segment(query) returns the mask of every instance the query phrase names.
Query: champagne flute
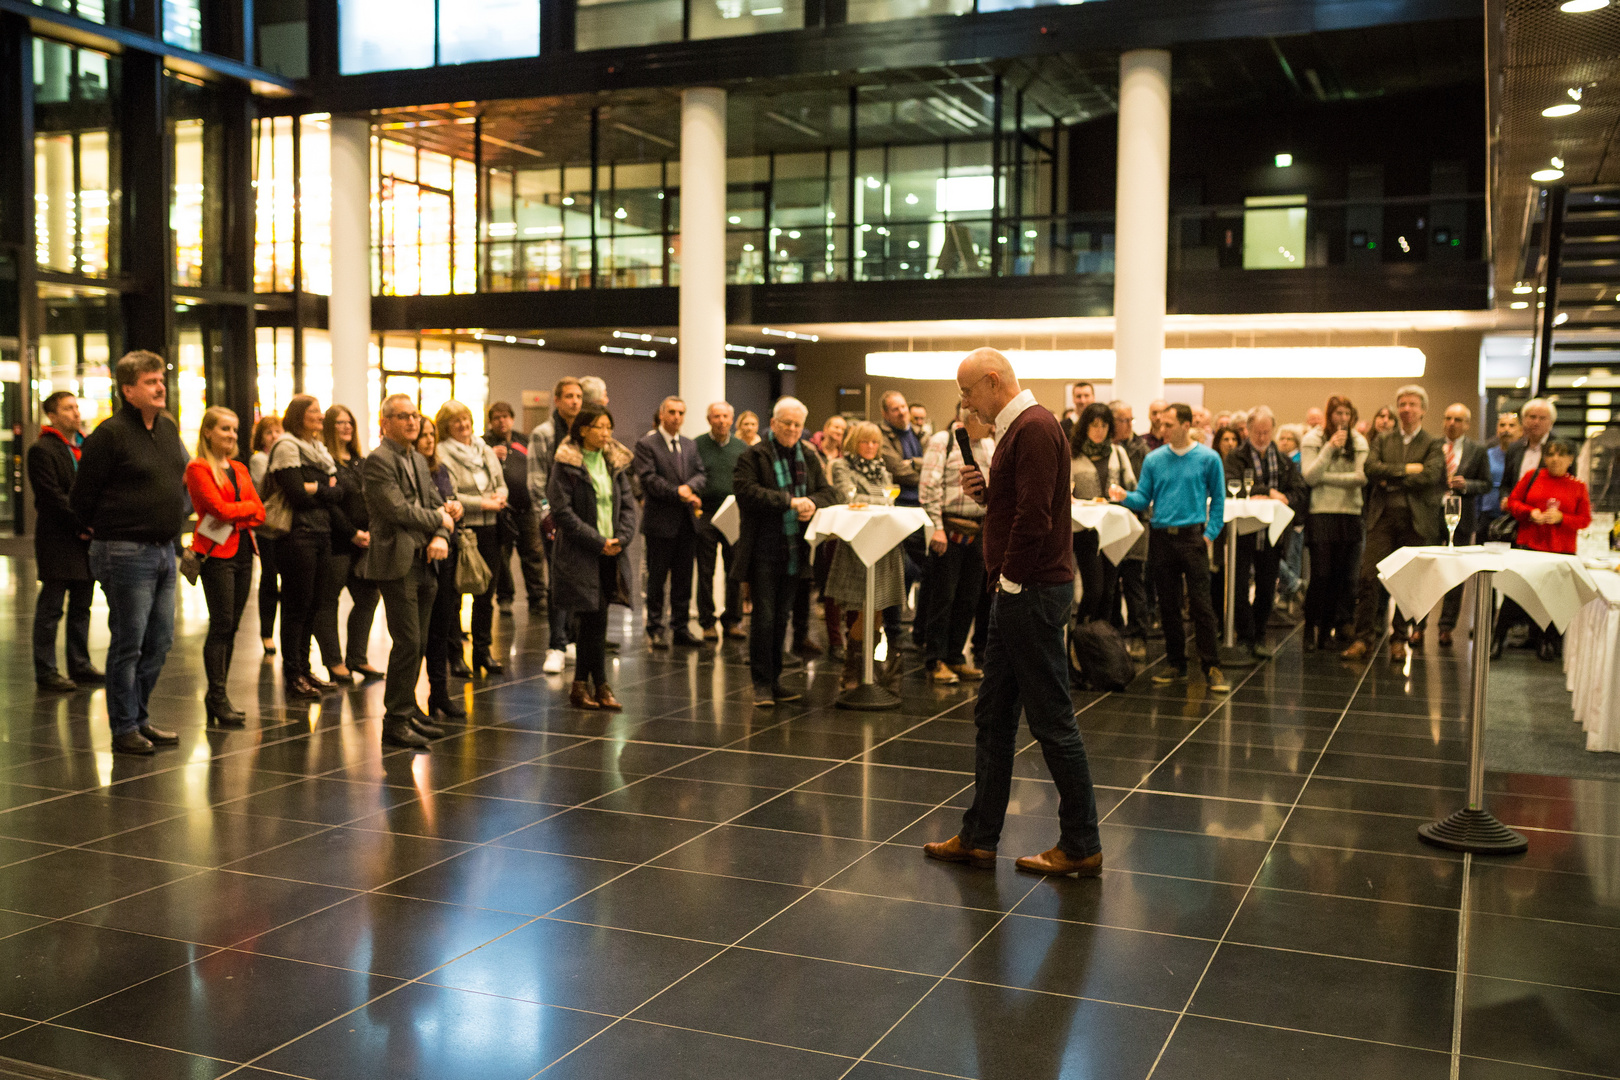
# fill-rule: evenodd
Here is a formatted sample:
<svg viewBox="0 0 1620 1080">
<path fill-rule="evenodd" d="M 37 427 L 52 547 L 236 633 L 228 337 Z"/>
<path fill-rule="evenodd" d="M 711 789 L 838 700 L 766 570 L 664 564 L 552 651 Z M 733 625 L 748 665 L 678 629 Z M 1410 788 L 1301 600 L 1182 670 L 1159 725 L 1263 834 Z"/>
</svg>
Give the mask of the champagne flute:
<svg viewBox="0 0 1620 1080">
<path fill-rule="evenodd" d="M 1249 498 L 1252 492 L 1255 481 L 1255 471 L 1251 468 L 1245 468 L 1243 472 L 1243 481 L 1242 486 L 1243 496 L 1245 499 Z"/>
<path fill-rule="evenodd" d="M 1461 519 L 1461 496 L 1452 494 L 1444 496 L 1443 503 L 1443 511 L 1447 529 L 1447 548 L 1454 548 L 1455 531 Z"/>
</svg>

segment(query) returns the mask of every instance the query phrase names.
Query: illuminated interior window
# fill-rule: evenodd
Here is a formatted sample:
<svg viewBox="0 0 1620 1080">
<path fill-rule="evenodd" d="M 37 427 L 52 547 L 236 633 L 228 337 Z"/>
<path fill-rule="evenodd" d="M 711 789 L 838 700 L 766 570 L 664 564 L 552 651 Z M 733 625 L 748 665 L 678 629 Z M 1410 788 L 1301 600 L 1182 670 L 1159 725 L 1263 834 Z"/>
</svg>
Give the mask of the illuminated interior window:
<svg viewBox="0 0 1620 1080">
<path fill-rule="evenodd" d="M 185 120 L 174 123 L 174 163 L 170 223 L 175 249 L 174 281 L 182 285 L 203 285 L 204 278 L 204 123 L 200 120 Z"/>
<path fill-rule="evenodd" d="M 454 399 L 467 406 L 473 415 L 475 434 L 482 434 L 488 395 L 484 348 L 481 344 L 428 336 L 386 335 L 380 338 L 380 357 L 375 338 L 372 351 L 373 362 L 380 361 L 380 368 L 373 366 L 368 380 L 376 395 L 371 412 L 375 417 L 383 400 L 396 394 L 405 394 L 413 399 L 424 416 L 432 418 L 446 401 Z"/>
<path fill-rule="evenodd" d="M 385 138 L 374 139 L 374 201 L 377 290 L 382 295 L 431 295 L 476 291 L 476 173 L 471 163 Z"/>
<path fill-rule="evenodd" d="M 289 292 L 294 288 L 295 245 L 299 246 L 303 290 L 322 295 L 330 294 L 330 215 L 331 211 L 329 114 L 308 114 L 300 118 L 276 117 L 255 121 L 254 150 L 254 184 L 256 197 L 255 290 L 261 292 Z M 296 211 L 302 207 L 302 221 L 296 221 Z"/>
<path fill-rule="evenodd" d="M 280 415 L 287 403 L 295 393 L 293 332 L 289 327 L 260 327 L 256 328 L 257 394 L 259 416 Z"/>
<path fill-rule="evenodd" d="M 207 407 L 206 353 L 203 333 L 199 330 L 181 330 L 178 335 L 178 344 L 176 356 L 176 382 L 178 402 L 178 422 L 181 441 L 188 453 L 194 453 L 202 417 Z"/>
</svg>

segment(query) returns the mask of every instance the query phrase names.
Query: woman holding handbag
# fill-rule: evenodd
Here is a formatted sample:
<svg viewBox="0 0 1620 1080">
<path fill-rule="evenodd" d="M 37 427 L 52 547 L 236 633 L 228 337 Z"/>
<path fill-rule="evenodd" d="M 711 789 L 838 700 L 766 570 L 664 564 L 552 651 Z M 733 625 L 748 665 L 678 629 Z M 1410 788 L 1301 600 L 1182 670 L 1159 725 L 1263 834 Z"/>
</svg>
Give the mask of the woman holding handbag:
<svg viewBox="0 0 1620 1080">
<path fill-rule="evenodd" d="M 207 409 L 200 423 L 197 454 L 185 469 L 185 483 L 198 519 L 190 554 L 201 560 L 200 578 L 209 613 L 209 630 L 202 649 L 208 686 L 204 701 L 209 723 L 225 727 L 243 727 L 247 716 L 232 705 L 227 694 L 227 678 L 238 627 L 251 589 L 255 540 L 252 530 L 264 521 L 264 509 L 253 484 L 247 466 L 235 459 L 238 448 L 238 419 L 234 411 L 218 406 Z"/>
<path fill-rule="evenodd" d="M 499 565 L 500 551 L 498 515 L 507 505 L 508 491 L 501 463 L 491 448 L 474 437 L 472 413 L 465 405 L 452 399 L 441 406 L 435 418 L 435 428 L 440 437 L 439 454 L 454 483 L 456 499 L 466 508 L 462 526 L 472 528 L 479 555 L 492 571 Z M 497 574 L 491 573 L 489 586 L 475 595 L 472 614 L 473 674 L 500 674 L 505 668 L 492 656 L 492 632 Z"/>
<path fill-rule="evenodd" d="M 569 705 L 584 709 L 622 710 L 608 685 L 606 673 L 606 636 L 609 604 L 629 606 L 626 551 L 635 537 L 637 512 L 629 480 L 630 450 L 613 439 L 613 417 L 604 407 L 587 405 L 573 418 L 568 439 L 558 447 L 546 494 L 557 526 L 552 584 L 558 610 L 577 615 L 576 660 Z"/>
<path fill-rule="evenodd" d="M 1575 450 L 1571 444 L 1561 439 L 1552 439 L 1545 444 L 1539 464 L 1517 482 L 1503 508 L 1520 523 L 1513 545 L 1523 549 L 1573 555 L 1576 551 L 1579 531 L 1590 525 L 1592 515 L 1587 486 L 1570 472 L 1575 460 Z M 1561 655 L 1562 637 L 1554 625 L 1539 631 L 1538 656 L 1545 661 L 1555 660 Z M 1509 621 L 1500 615 L 1492 637 L 1491 658 L 1499 657 Z M 1538 632 L 1532 624 L 1532 635 Z"/>
<path fill-rule="evenodd" d="M 456 586 L 457 558 L 451 557 L 428 564 L 437 572 L 437 589 L 429 623 L 424 657 L 429 686 L 428 712 L 435 717 L 457 718 L 466 717 L 466 711 L 460 700 L 460 690 L 452 696 L 448 687 L 448 678 L 470 676 L 457 647 L 452 655 L 451 642 L 458 639 L 461 596 Z M 426 458 L 436 487 L 453 518 L 461 514 L 449 470 L 440 459 L 436 428 L 434 422 L 423 416 L 415 449 Z M 451 542 L 452 556 L 458 551 L 458 544 Z M 461 521 L 457 522 L 457 533 L 461 532 Z"/>
</svg>

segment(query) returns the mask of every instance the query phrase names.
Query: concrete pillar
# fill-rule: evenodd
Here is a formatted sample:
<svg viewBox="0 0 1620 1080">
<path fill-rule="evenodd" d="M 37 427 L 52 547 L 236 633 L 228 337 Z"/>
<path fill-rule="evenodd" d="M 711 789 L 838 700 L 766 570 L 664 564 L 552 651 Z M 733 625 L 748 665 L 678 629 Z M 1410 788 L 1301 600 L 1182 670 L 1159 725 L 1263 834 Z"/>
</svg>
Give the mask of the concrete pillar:
<svg viewBox="0 0 1620 1080">
<path fill-rule="evenodd" d="M 348 406 L 355 415 L 357 430 L 363 435 L 371 430 L 371 416 L 380 403 L 370 399 L 368 376 L 369 345 L 371 337 L 371 237 L 370 124 L 368 118 L 333 117 L 330 124 L 331 256 L 331 291 L 328 308 L 328 326 L 332 359 L 333 401 Z"/>
<path fill-rule="evenodd" d="M 1166 305 L 1171 92 L 1170 81 L 1171 57 L 1169 51 L 1147 49 L 1128 51 L 1121 56 L 1121 81 L 1119 97 L 1114 299 L 1116 368 L 1114 396 L 1130 403 L 1138 419 L 1138 430 L 1145 430 L 1147 403 L 1163 394 L 1162 359 Z"/>
<path fill-rule="evenodd" d="M 679 322 L 679 394 L 688 405 L 684 432 L 692 437 L 708 429 L 704 416 L 709 403 L 725 399 L 726 272 L 726 90 L 700 87 L 682 91 Z"/>
</svg>

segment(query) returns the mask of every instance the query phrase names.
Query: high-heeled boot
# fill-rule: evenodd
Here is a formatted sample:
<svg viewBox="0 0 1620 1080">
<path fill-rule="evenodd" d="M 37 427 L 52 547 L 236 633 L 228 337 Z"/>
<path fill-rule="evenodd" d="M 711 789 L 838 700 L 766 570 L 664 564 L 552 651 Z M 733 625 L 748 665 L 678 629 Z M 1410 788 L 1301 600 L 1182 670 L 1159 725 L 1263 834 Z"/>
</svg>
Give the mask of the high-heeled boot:
<svg viewBox="0 0 1620 1080">
<path fill-rule="evenodd" d="M 863 673 L 865 651 L 861 625 L 858 621 L 847 630 L 845 652 L 841 682 L 842 688 L 846 690 L 853 689 L 860 685 Z"/>
<path fill-rule="evenodd" d="M 246 715 L 234 707 L 227 697 L 226 687 L 229 659 L 229 646 L 224 643 L 204 643 L 203 655 L 208 688 L 204 701 L 209 723 L 225 727 L 241 727 L 245 725 Z"/>
<path fill-rule="evenodd" d="M 472 670 L 466 663 L 460 642 L 453 642 L 448 646 L 448 674 L 453 677 L 462 678 L 470 678 L 473 674 Z"/>
<path fill-rule="evenodd" d="M 436 675 L 430 672 L 429 677 L 430 690 L 427 704 L 429 714 L 453 718 L 465 718 L 468 714 L 458 695 L 454 696 L 448 692 L 447 679 L 442 673 Z"/>
<path fill-rule="evenodd" d="M 483 648 L 475 647 L 472 659 L 472 666 L 475 677 L 482 674 L 500 674 L 504 672 L 504 666 L 494 659 L 487 647 Z"/>
</svg>

